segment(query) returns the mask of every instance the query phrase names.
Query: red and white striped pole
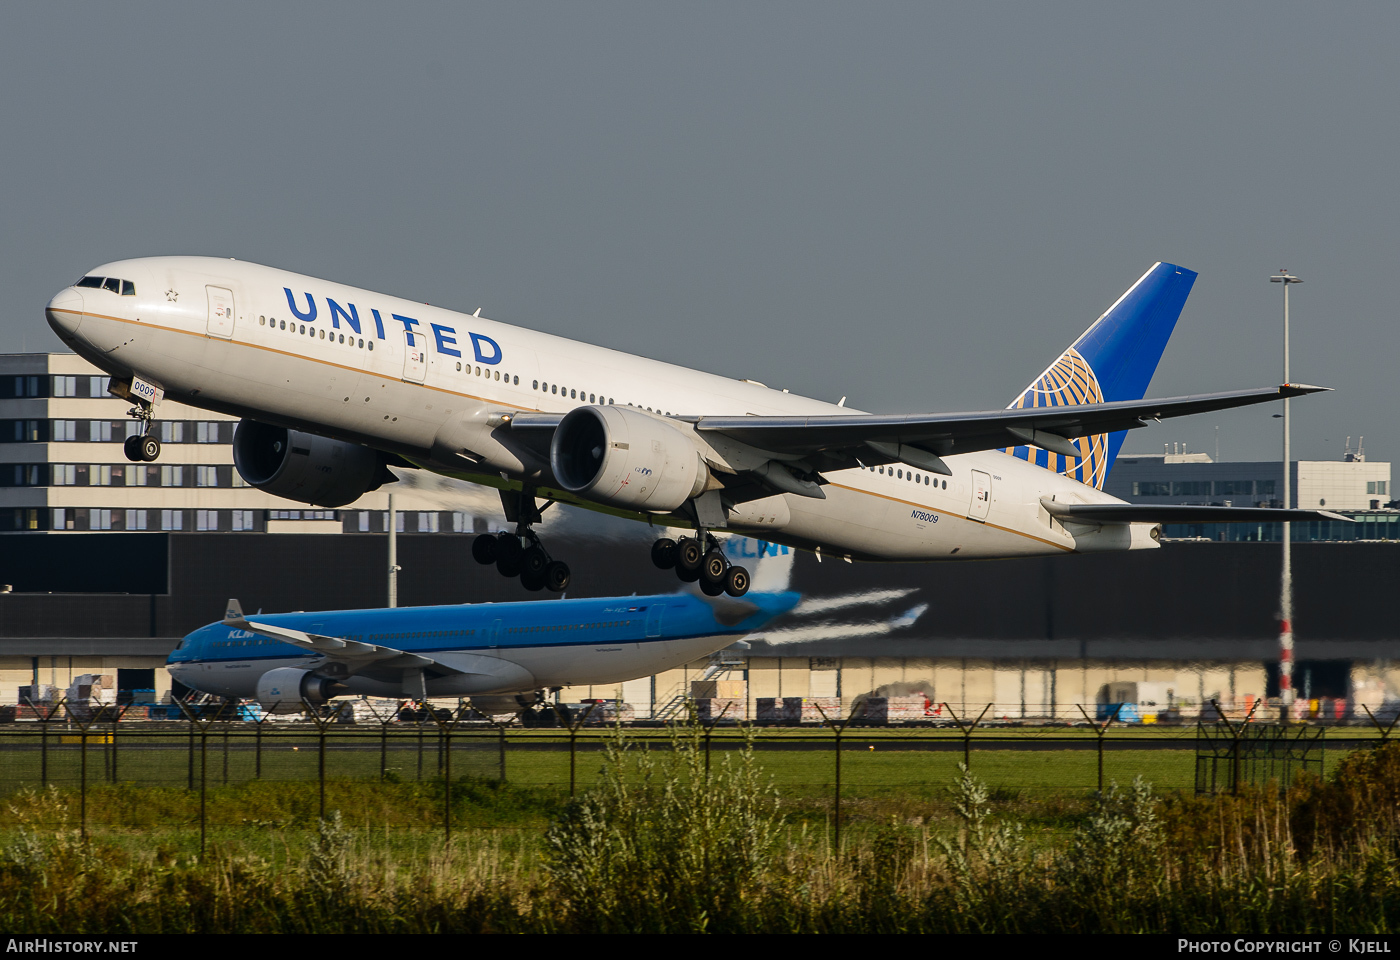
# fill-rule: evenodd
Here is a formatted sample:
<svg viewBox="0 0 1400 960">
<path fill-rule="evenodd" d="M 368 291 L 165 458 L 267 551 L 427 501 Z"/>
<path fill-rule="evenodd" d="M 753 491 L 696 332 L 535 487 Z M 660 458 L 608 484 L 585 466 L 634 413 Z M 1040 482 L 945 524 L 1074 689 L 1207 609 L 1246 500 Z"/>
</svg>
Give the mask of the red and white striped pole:
<svg viewBox="0 0 1400 960">
<path fill-rule="evenodd" d="M 1279 667 L 1280 719 L 1286 722 L 1294 697 L 1292 677 L 1294 647 L 1292 597 L 1291 552 L 1291 523 L 1285 521 L 1282 525 L 1282 564 L 1280 608 Z M 1286 397 L 1283 402 L 1283 507 L 1292 508 L 1290 410 L 1290 402 Z M 1283 383 L 1290 383 L 1289 322 L 1289 286 L 1303 281 L 1289 274 L 1288 269 L 1281 269 L 1269 282 L 1282 283 L 1284 298 L 1284 328 Z"/>
</svg>

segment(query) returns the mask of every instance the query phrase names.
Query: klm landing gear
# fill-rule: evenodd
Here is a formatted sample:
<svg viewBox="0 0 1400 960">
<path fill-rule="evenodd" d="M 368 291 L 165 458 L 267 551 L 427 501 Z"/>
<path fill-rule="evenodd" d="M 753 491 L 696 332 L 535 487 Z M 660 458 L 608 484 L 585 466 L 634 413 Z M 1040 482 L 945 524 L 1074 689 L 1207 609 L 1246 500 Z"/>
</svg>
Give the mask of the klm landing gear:
<svg viewBox="0 0 1400 960">
<path fill-rule="evenodd" d="M 709 596 L 729 595 L 738 598 L 748 592 L 751 583 L 749 573 L 744 567 L 731 564 L 712 535 L 700 530 L 697 538 L 682 537 L 677 541 L 664 538 L 653 543 L 651 555 L 654 565 L 661 569 L 674 569 L 682 582 L 698 582 L 702 592 Z"/>
<path fill-rule="evenodd" d="M 151 422 L 153 418 L 153 409 L 148 405 L 139 403 L 128 411 L 128 415 L 141 422 L 141 431 L 136 435 L 126 438 L 123 445 L 125 457 L 133 462 L 153 462 L 158 459 L 161 448 L 160 441 L 151 435 Z"/>
<path fill-rule="evenodd" d="M 552 592 L 564 592 L 572 578 L 568 564 L 552 559 L 531 526 L 541 521 L 541 514 L 553 501 L 537 507 L 533 487 L 525 487 L 521 492 L 500 491 L 507 521 L 516 523 L 515 533 L 483 534 L 473 540 L 472 550 L 474 559 L 484 565 L 494 564 L 502 575 L 509 578 L 520 577 L 522 586 L 531 591 L 546 589 Z"/>
</svg>

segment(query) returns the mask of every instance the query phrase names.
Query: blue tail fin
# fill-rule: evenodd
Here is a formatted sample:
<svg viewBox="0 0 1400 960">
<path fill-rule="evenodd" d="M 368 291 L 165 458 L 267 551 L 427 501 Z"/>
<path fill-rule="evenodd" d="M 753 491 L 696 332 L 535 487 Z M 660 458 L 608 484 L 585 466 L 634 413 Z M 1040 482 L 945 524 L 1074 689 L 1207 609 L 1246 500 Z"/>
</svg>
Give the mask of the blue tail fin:
<svg viewBox="0 0 1400 960">
<path fill-rule="evenodd" d="M 1008 407 L 1013 408 L 1072 405 L 1142 399 L 1197 276 L 1195 272 L 1171 264 L 1157 262 Z M 1025 445 L 1003 451 L 1101 489 L 1127 432 L 1082 437 L 1072 442 L 1084 452 L 1080 458 L 1068 457 Z"/>
</svg>

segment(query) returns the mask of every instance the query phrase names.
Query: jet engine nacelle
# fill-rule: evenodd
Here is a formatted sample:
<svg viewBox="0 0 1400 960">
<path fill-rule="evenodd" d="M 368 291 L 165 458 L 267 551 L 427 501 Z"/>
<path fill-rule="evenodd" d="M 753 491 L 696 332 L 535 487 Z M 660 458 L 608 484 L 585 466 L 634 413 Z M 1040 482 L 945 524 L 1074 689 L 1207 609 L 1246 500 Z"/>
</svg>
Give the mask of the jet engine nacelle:
<svg viewBox="0 0 1400 960">
<path fill-rule="evenodd" d="M 520 695 L 494 695 L 488 696 L 472 695 L 470 699 L 471 706 L 479 712 L 488 716 L 494 716 L 519 713 L 529 708 L 530 701 Z"/>
<path fill-rule="evenodd" d="M 660 419 L 626 407 L 610 406 L 585 406 L 568 412 L 555 430 L 551 446 L 551 466 L 556 479 L 565 490 L 605 505 L 665 513 L 677 508 L 703 491 L 710 475 L 695 441 L 677 428 Z"/>
<path fill-rule="evenodd" d="M 235 431 L 233 449 L 235 465 L 243 479 L 256 488 L 287 499 L 324 507 L 338 507 L 353 502 L 366 492 L 379 488 L 382 483 L 380 454 L 366 447 L 250 420 L 242 420 Z"/>
<path fill-rule="evenodd" d="M 331 678 L 314 676 L 310 671 L 301 668 L 285 667 L 268 671 L 259 678 L 255 695 L 260 705 L 266 712 L 279 714 L 294 713 L 301 711 L 304 700 L 315 705 L 324 703 L 332 696 L 347 689 Z"/>
</svg>

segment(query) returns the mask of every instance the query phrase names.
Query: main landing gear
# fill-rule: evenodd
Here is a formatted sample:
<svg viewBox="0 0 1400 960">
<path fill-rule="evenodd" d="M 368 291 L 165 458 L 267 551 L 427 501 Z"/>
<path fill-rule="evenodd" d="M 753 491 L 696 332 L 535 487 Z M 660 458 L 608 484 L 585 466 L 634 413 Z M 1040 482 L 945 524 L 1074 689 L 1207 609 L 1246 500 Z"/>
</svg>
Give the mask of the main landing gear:
<svg viewBox="0 0 1400 960">
<path fill-rule="evenodd" d="M 546 589 L 552 592 L 564 592 L 571 579 L 570 567 L 561 561 L 553 560 L 532 528 L 533 524 L 540 522 L 542 511 L 551 504 L 536 507 L 533 488 L 527 487 L 520 492 L 502 491 L 501 496 L 507 519 L 516 523 L 515 533 L 484 534 L 476 536 L 472 544 L 473 558 L 483 565 L 494 564 L 500 574 L 508 578 L 519 577 L 522 586 L 531 591 Z"/>
<path fill-rule="evenodd" d="M 702 530 L 696 538 L 682 537 L 677 541 L 666 538 L 660 539 L 653 544 L 651 555 L 654 565 L 661 569 L 674 569 L 682 582 L 698 582 L 702 592 L 708 596 L 726 594 L 739 598 L 749 591 L 751 580 L 746 568 L 731 564 L 713 536 Z"/>
<path fill-rule="evenodd" d="M 128 415 L 138 420 L 142 426 L 140 433 L 126 438 L 123 445 L 125 457 L 133 462 L 152 462 L 158 459 L 161 448 L 160 441 L 150 434 L 153 411 L 150 407 L 139 404 L 128 411 Z"/>
</svg>

